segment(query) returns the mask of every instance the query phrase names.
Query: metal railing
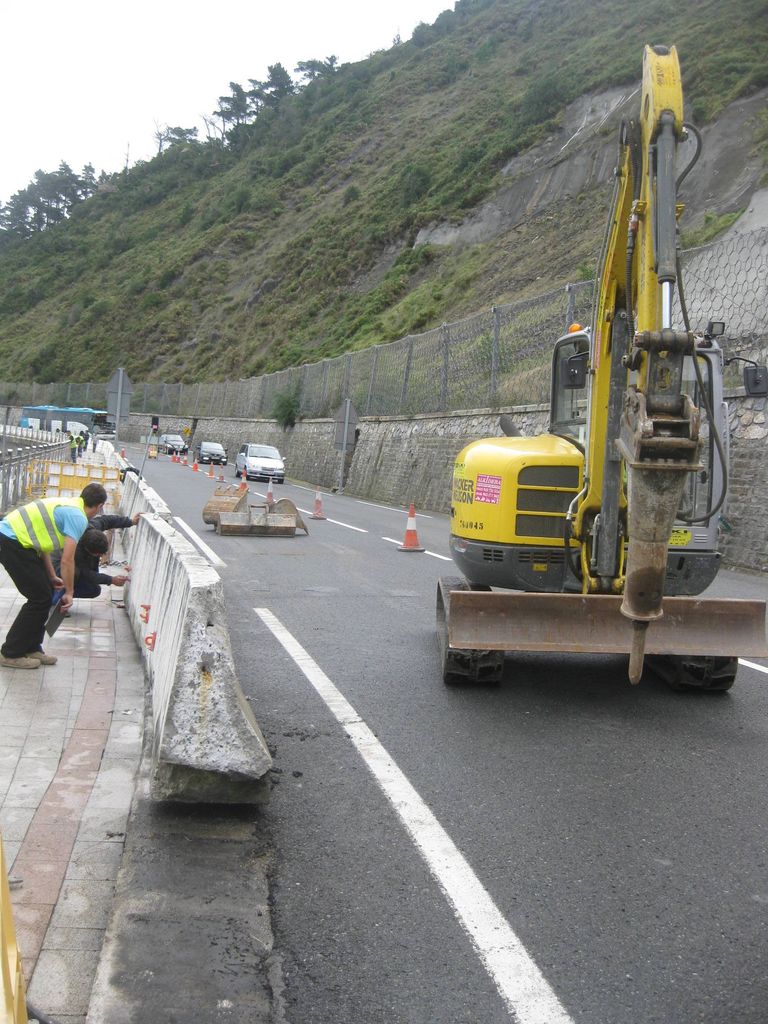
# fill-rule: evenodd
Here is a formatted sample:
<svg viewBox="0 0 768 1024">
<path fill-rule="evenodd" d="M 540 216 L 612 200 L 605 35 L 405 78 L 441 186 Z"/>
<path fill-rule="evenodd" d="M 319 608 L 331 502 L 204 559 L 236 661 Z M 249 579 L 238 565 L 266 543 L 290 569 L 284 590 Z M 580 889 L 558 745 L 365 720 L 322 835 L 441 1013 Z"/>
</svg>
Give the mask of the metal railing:
<svg viewBox="0 0 768 1024">
<path fill-rule="evenodd" d="M 427 332 L 355 352 L 253 378 L 219 382 L 134 384 L 132 411 L 163 416 L 272 418 L 277 396 L 295 393 L 300 417 L 331 416 L 345 398 L 350 398 L 360 415 L 405 415 L 473 408 L 534 404 L 549 401 L 550 354 L 555 340 L 571 322 L 591 323 L 594 281 L 582 281 L 521 302 L 503 304 Z M 684 252 L 682 256 L 686 300 L 693 328 L 702 330 L 710 319 L 726 321 L 726 336 L 721 340 L 727 353 L 765 360 L 768 331 L 768 229 L 759 229 Z M 0 382 L 0 403 L 106 406 L 106 384 L 87 383 L 13 384 Z M 727 383 L 738 384 L 736 370 Z M 679 307 L 674 314 L 680 323 Z"/>
<path fill-rule="evenodd" d="M 34 491 L 44 487 L 45 460 L 64 461 L 69 459 L 69 444 L 51 440 L 53 435 L 37 431 L 22 432 L 20 428 L 8 427 L 0 437 L 0 516 L 23 501 Z M 28 443 L 20 445 L 21 440 Z"/>
</svg>

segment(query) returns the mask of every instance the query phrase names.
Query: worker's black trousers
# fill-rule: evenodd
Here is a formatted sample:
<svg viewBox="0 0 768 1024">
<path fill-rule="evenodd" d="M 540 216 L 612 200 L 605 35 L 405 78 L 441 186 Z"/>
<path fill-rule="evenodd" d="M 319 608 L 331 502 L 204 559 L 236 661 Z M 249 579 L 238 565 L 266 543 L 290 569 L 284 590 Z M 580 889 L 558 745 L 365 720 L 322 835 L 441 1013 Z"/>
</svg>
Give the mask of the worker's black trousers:
<svg viewBox="0 0 768 1024">
<path fill-rule="evenodd" d="M 3 657 L 16 658 L 41 649 L 46 621 L 50 611 L 53 589 L 45 565 L 34 549 L 25 548 L 16 541 L 0 533 L 0 560 L 20 594 L 27 599 L 10 628 L 0 651 Z"/>
</svg>

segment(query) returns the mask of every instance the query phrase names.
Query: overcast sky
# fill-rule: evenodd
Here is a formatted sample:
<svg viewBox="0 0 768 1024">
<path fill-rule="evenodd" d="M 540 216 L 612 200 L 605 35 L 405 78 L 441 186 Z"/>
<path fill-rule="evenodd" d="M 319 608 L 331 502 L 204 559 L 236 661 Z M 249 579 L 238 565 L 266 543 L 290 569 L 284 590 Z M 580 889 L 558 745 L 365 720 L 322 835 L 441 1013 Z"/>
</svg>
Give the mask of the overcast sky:
<svg viewBox="0 0 768 1024">
<path fill-rule="evenodd" d="M 129 163 L 155 155 L 155 126 L 199 127 L 199 138 L 205 138 L 200 117 L 216 110 L 218 97 L 229 93 L 230 80 L 248 87 L 248 79 L 266 80 L 268 66 L 280 62 L 292 74 L 299 61 L 337 56 L 340 63 L 359 61 L 373 51 L 389 48 L 398 33 L 405 42 L 419 22 L 432 23 L 442 10 L 454 8 L 452 0 L 214 0 L 204 5 L 197 0 L 105 0 L 100 4 L 73 4 L 50 0 L 6 0 L 0 9 L 3 55 L 0 64 L 0 123 L 4 132 L 0 162 L 0 200 L 5 201 L 31 181 L 36 170 L 54 171 L 63 159 L 79 174 L 86 162 L 110 173 Z"/>
</svg>

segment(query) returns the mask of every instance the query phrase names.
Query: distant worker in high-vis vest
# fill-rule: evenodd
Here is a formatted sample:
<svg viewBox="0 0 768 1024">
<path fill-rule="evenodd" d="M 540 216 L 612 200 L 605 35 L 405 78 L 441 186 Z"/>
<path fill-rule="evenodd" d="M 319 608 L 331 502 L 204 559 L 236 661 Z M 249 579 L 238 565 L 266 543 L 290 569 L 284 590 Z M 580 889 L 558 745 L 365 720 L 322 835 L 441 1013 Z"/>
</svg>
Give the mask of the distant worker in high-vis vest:
<svg viewBox="0 0 768 1024">
<path fill-rule="evenodd" d="M 0 522 L 0 561 L 21 595 L 27 599 L 10 628 L 0 651 L 0 666 L 25 669 L 32 669 L 56 663 L 56 657 L 44 653 L 42 647 L 46 621 L 51 607 L 54 590 L 62 588 L 61 607 L 64 612 L 73 604 L 76 547 L 91 518 L 101 511 L 108 495 L 101 484 L 90 483 L 82 490 L 80 498 L 47 498 L 30 502 L 8 513 Z M 53 552 L 61 552 L 59 576 L 55 571 L 51 558 Z"/>
</svg>

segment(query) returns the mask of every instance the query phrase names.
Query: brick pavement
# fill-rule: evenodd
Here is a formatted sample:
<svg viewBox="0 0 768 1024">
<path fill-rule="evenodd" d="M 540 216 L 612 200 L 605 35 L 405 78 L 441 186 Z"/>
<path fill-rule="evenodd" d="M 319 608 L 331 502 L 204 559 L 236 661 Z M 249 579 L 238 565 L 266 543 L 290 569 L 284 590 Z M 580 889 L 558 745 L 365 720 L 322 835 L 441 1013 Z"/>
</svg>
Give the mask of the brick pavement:
<svg viewBox="0 0 768 1024">
<path fill-rule="evenodd" d="M 84 1024 L 91 988 L 101 951 L 125 839 L 128 818 L 141 752 L 144 700 L 143 667 L 117 588 L 103 588 L 100 599 L 76 600 L 73 613 L 45 645 L 47 652 L 58 656 L 58 664 L 25 671 L 0 667 L 0 825 L 12 886 L 13 913 L 30 1001 L 63 1024 Z M 4 634 L 23 600 L 0 566 L 0 630 Z"/>
</svg>

